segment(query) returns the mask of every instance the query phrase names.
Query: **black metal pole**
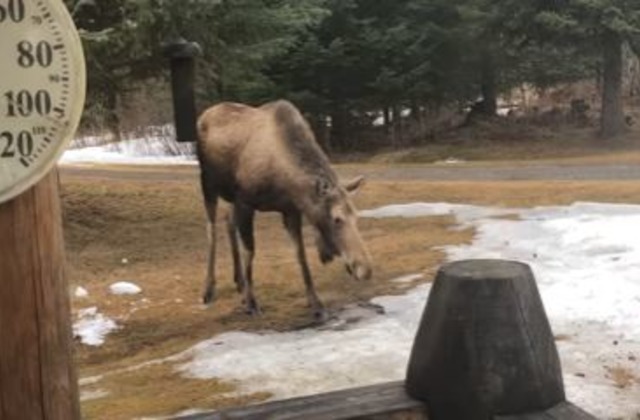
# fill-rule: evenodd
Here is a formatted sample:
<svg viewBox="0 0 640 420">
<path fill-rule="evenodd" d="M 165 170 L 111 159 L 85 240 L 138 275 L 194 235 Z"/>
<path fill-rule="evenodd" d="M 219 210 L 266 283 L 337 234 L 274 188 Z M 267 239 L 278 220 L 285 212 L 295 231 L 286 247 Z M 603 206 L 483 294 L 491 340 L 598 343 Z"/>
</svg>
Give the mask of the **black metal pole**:
<svg viewBox="0 0 640 420">
<path fill-rule="evenodd" d="M 195 102 L 195 58 L 201 54 L 201 47 L 196 43 L 187 41 L 182 38 L 164 44 L 164 53 L 170 59 L 171 75 L 171 80 L 176 136 L 177 141 L 182 142 L 191 142 L 196 141 L 197 135 L 197 130 L 196 126 L 197 114 Z"/>
</svg>

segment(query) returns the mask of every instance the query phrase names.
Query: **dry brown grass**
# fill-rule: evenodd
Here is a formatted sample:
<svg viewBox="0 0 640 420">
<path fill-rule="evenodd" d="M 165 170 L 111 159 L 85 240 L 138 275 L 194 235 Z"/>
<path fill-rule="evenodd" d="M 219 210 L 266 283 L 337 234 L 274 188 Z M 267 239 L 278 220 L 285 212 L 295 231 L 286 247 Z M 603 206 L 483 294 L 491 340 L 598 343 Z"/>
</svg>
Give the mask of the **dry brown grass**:
<svg viewBox="0 0 640 420">
<path fill-rule="evenodd" d="M 261 317 L 253 318 L 245 314 L 231 280 L 230 261 L 227 242 L 223 232 L 219 232 L 218 298 L 212 308 L 205 309 L 199 302 L 206 261 L 205 222 L 198 190 L 195 185 L 178 183 L 147 184 L 143 183 L 68 181 L 63 186 L 66 237 L 68 246 L 69 276 L 70 285 L 82 285 L 89 290 L 90 298 L 73 300 L 74 308 L 97 305 L 103 313 L 115 318 L 123 328 L 110 335 L 104 346 L 92 348 L 77 344 L 77 358 L 82 376 L 103 374 L 179 352 L 199 341 L 228 330 L 292 329 L 307 325 L 311 320 L 293 250 L 276 215 L 259 215 L 256 226 L 257 254 L 255 264 L 257 296 L 265 312 Z M 330 309 L 337 309 L 349 302 L 365 301 L 377 295 L 400 292 L 411 285 L 390 283 L 389 279 L 406 273 L 423 272 L 428 278 L 443 257 L 443 252 L 433 249 L 443 245 L 470 241 L 471 231 L 450 231 L 455 220 L 446 216 L 424 219 L 362 220 L 361 227 L 376 262 L 374 279 L 366 283 L 353 281 L 338 263 L 321 268 L 313 249 L 309 249 L 319 295 Z M 112 374 L 99 385 L 111 393 L 108 397 L 86 402 L 84 406 L 87 418 L 109 418 L 146 414 L 146 399 L 152 401 L 163 388 L 179 389 L 174 399 L 164 399 L 161 411 L 166 414 L 180 410 L 184 404 L 201 407 L 217 406 L 218 399 L 210 401 L 202 397 L 213 390 L 193 396 L 183 378 L 176 374 L 156 378 L 153 369 L 143 369 L 130 374 Z M 133 281 L 144 289 L 145 303 L 139 297 L 113 296 L 108 293 L 108 284 L 123 280 Z M 361 205 L 372 206 L 379 187 L 371 184 L 369 193 L 360 198 Z M 135 387 L 139 406 L 118 390 L 131 386 Z M 148 384 L 143 386 L 131 385 L 134 376 L 135 382 Z"/>
<path fill-rule="evenodd" d="M 185 378 L 175 373 L 175 366 L 169 363 L 157 365 L 152 365 L 137 370 L 121 372 L 108 376 L 96 386 L 89 387 L 86 389 L 109 390 L 109 395 L 105 398 L 101 398 L 84 402 L 83 407 L 83 417 L 90 419 L 124 420 L 142 416 L 160 416 L 192 409 L 196 406 L 201 409 L 220 409 L 246 404 L 250 402 L 263 400 L 269 397 L 269 393 L 260 393 L 238 396 L 233 385 L 214 380 L 202 380 Z"/>
<path fill-rule="evenodd" d="M 623 389 L 629 387 L 635 383 L 640 384 L 640 378 L 636 377 L 630 370 L 625 368 L 621 366 L 617 366 L 613 367 L 607 367 L 608 376 L 614 383 L 616 387 Z"/>
<path fill-rule="evenodd" d="M 511 122 L 504 120 L 497 120 L 493 122 L 486 122 L 477 126 L 452 132 L 447 137 L 425 145 L 381 153 L 360 159 L 365 161 L 381 163 L 423 163 L 440 161 L 451 157 L 476 162 L 489 161 L 505 163 L 509 161 L 549 161 L 576 160 L 598 161 L 603 157 L 634 153 L 637 157 L 640 150 L 640 131 L 636 127 L 624 135 L 612 141 L 599 140 L 595 128 L 579 128 L 563 127 L 551 128 Z"/>
<path fill-rule="evenodd" d="M 123 328 L 110 335 L 103 347 L 91 348 L 78 344 L 76 351 L 81 376 L 107 374 L 95 387 L 111 392 L 109 396 L 85 402 L 82 407 L 86 418 L 129 418 L 142 415 L 169 414 L 191 407 L 215 408 L 265 399 L 267 395 L 232 396 L 233 384 L 186 379 L 175 373 L 171 364 L 157 365 L 128 372 L 125 368 L 178 353 L 199 341 L 228 330 L 292 329 L 306 325 L 311 320 L 292 247 L 276 215 L 259 215 L 257 221 L 256 294 L 265 311 L 264 316 L 253 318 L 244 313 L 232 282 L 227 240 L 219 230 L 218 298 L 213 307 L 204 309 L 199 303 L 206 258 L 205 221 L 197 184 L 188 182 L 138 182 L 65 180 L 63 191 L 70 285 L 84 285 L 89 290 L 90 298 L 73 300 L 74 309 L 97 305 L 102 312 L 115 318 Z M 451 216 L 414 219 L 361 220 L 361 229 L 376 261 L 376 275 L 371 282 L 355 282 L 348 277 L 340 263 L 321 268 L 312 248 L 311 264 L 319 294 L 329 308 L 335 310 L 347 303 L 366 300 L 381 294 L 398 293 L 410 286 L 387 281 L 402 274 L 422 272 L 429 281 L 445 255 L 437 247 L 469 242 L 474 234 L 469 230 L 451 230 L 455 223 Z M 498 206 L 526 206 L 564 204 L 579 200 L 640 203 L 640 184 L 631 182 L 508 182 L 486 183 L 464 182 L 371 182 L 357 199 L 360 209 L 394 203 L 420 201 L 441 201 Z M 107 290 L 109 283 L 128 279 L 142 286 L 147 303 L 139 297 L 111 296 Z"/>
</svg>

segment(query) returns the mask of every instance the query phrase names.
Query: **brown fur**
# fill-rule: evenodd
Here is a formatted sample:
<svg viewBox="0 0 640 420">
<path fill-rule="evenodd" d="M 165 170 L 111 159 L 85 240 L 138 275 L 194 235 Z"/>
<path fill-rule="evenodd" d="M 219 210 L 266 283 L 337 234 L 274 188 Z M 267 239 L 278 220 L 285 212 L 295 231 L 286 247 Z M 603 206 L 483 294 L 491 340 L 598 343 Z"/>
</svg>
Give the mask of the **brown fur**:
<svg viewBox="0 0 640 420">
<path fill-rule="evenodd" d="M 285 227 L 293 239 L 310 303 L 318 316 L 324 316 L 322 305 L 315 294 L 302 242 L 301 224 L 303 215 L 317 230 L 319 255 L 324 263 L 336 256 L 343 257 L 350 272 L 361 279 L 371 276 L 370 258 L 357 229 L 357 213 L 345 188 L 338 183 L 338 178 L 328 159 L 316 142 L 309 125 L 293 105 L 285 101 L 276 101 L 257 108 L 235 103 L 221 103 L 205 111 L 198 120 L 199 137 L 197 147 L 201 171 L 201 182 L 210 224 L 210 255 L 204 300 L 207 304 L 213 300 L 215 289 L 215 220 L 218 196 L 233 205 L 233 211 L 228 221 L 234 266 L 234 277 L 239 291 L 244 291 L 246 304 L 251 312 L 259 311 L 252 289 L 251 267 L 254 253 L 253 234 L 253 219 L 255 211 L 276 211 L 282 214 Z M 361 178 L 350 183 L 349 190 L 355 190 L 361 185 Z"/>
</svg>

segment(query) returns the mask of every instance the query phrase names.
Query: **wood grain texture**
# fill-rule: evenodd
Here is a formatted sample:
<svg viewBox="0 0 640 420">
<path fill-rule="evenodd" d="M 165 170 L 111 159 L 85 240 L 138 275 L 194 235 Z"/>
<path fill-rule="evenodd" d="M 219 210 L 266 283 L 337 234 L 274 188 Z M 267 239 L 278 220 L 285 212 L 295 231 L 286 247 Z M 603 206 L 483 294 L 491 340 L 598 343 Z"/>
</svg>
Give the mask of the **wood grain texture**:
<svg viewBox="0 0 640 420">
<path fill-rule="evenodd" d="M 435 420 L 459 419 L 480 420 L 490 419 L 494 412 L 511 413 L 533 412 L 551 407 L 565 400 L 560 364 L 553 336 L 531 270 L 525 264 L 499 260 L 466 260 L 445 265 L 439 271 L 430 295 L 414 344 L 409 364 L 407 379 L 407 391 L 415 398 L 428 403 L 430 416 Z"/>
<path fill-rule="evenodd" d="M 295 419 L 314 420 L 342 420 L 346 419 L 371 420 L 428 420 L 427 407 L 422 403 L 413 399 L 406 394 L 403 382 L 399 381 L 370 386 L 265 403 L 246 407 L 233 408 L 217 412 L 180 417 L 181 420 L 264 420 L 291 420 Z M 596 420 L 596 418 L 578 407 L 568 402 L 562 402 L 544 411 L 512 415 L 500 415 L 487 417 L 492 420 Z"/>
<path fill-rule="evenodd" d="M 54 170 L 35 186 L 13 200 L 0 205 L 0 420 L 31 419 L 71 420 L 80 418 L 77 385 L 72 359 L 70 313 L 67 284 L 64 275 L 64 254 L 57 172 Z"/>
<path fill-rule="evenodd" d="M 597 420 L 597 418 L 595 417 L 569 402 L 563 402 L 547 410 L 542 412 L 517 415 L 500 416 L 496 416 L 494 420 Z"/>
<path fill-rule="evenodd" d="M 350 389 L 279 401 L 275 401 L 257 405 L 226 410 L 209 414 L 201 414 L 181 418 L 185 420 L 261 420 L 265 419 L 274 420 L 285 420 L 302 419 L 306 420 L 347 419 L 366 419 L 371 420 L 384 419 L 407 420 L 418 420 L 427 419 L 424 405 L 418 401 L 414 400 L 407 396 L 403 382 L 391 382 L 378 385 Z"/>
</svg>

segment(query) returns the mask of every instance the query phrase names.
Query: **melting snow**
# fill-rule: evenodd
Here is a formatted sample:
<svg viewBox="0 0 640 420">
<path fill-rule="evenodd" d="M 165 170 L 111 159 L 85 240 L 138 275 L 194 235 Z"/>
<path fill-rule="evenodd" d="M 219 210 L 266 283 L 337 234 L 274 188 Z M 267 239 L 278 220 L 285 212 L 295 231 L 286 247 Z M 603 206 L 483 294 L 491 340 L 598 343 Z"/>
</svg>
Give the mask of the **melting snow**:
<svg viewBox="0 0 640 420">
<path fill-rule="evenodd" d="M 411 203 L 407 204 L 400 204 L 385 206 L 377 209 L 360 211 L 359 215 L 362 217 L 375 218 L 389 218 L 394 217 L 411 218 L 431 216 L 453 215 L 462 223 L 469 223 L 479 219 L 483 219 L 489 217 L 510 214 L 518 211 L 513 209 L 505 209 L 489 208 L 471 205 L 454 204 L 446 203 Z"/>
<path fill-rule="evenodd" d="M 530 209 L 498 209 L 442 203 L 418 203 L 386 207 L 361 213 L 366 217 L 415 217 L 451 214 L 462 224 L 475 226 L 478 234 L 471 245 L 445 247 L 449 260 L 472 258 L 499 258 L 519 260 L 530 264 L 536 276 L 543 300 L 555 334 L 564 336 L 558 342 L 568 398 L 600 418 L 634 418 L 640 411 L 640 383 L 635 382 L 624 388 L 617 387 L 610 374 L 611 369 L 623 369 L 640 380 L 640 267 L 640 236 L 634 232 L 640 224 L 640 206 L 580 203 L 567 207 L 549 207 Z M 233 332 L 220 335 L 196 345 L 182 355 L 190 359 L 179 368 L 185 375 L 200 378 L 219 378 L 236 383 L 243 391 L 270 391 L 277 399 L 399 379 L 403 379 L 415 331 L 429 291 L 429 285 L 422 285 L 402 296 L 376 298 L 373 303 L 384 306 L 385 315 L 373 311 L 354 322 L 345 321 L 322 328 L 282 333 L 266 332 L 259 334 Z M 518 214 L 519 221 L 493 217 L 507 214 Z"/>
<path fill-rule="evenodd" d="M 240 332 L 225 333 L 197 345 L 187 352 L 194 359 L 180 368 L 188 377 L 203 378 L 219 377 L 235 381 L 246 392 L 268 391 L 279 397 L 302 395 L 323 391 L 378 383 L 403 378 L 418 318 L 413 315 L 414 308 L 420 306 L 427 296 L 428 286 L 422 285 L 406 295 L 373 299 L 373 303 L 385 307 L 385 316 L 370 309 L 368 316 L 360 316 L 360 322 L 350 322 L 350 314 L 344 314 L 334 328 L 310 329 L 284 333 L 272 333 L 256 334 Z"/>
<path fill-rule="evenodd" d="M 111 293 L 117 295 L 133 295 L 141 293 L 142 289 L 134 283 L 126 282 L 119 282 L 111 285 L 109 287 Z"/>
<path fill-rule="evenodd" d="M 73 325 L 74 336 L 79 337 L 82 343 L 91 346 L 99 346 L 103 344 L 106 335 L 118 328 L 116 324 L 113 320 L 98 312 L 97 307 L 92 307 L 80 310 L 77 316 L 78 320 Z"/>
<path fill-rule="evenodd" d="M 197 164 L 193 143 L 179 143 L 170 138 L 155 137 L 139 138 L 113 143 L 94 145 L 100 143 L 94 139 L 88 142 L 89 147 L 83 147 L 78 143 L 83 143 L 81 138 L 76 143 L 77 147 L 67 150 L 60 159 L 61 164 L 93 163 L 98 164 L 182 164 L 192 165 Z"/>
<path fill-rule="evenodd" d="M 95 390 L 81 391 L 80 396 L 80 401 L 82 402 L 99 399 L 102 398 L 109 396 L 110 394 L 107 390 L 103 389 L 97 389 Z"/>
<path fill-rule="evenodd" d="M 424 275 L 420 273 L 415 273 L 417 274 L 411 274 L 402 276 L 391 280 L 391 282 L 396 283 L 401 283 L 399 284 L 406 283 L 410 283 L 414 281 L 419 280 L 424 278 Z"/>
<path fill-rule="evenodd" d="M 80 286 L 79 286 L 75 288 L 74 296 L 77 298 L 83 298 L 88 297 L 88 291 L 84 288 Z"/>
</svg>

